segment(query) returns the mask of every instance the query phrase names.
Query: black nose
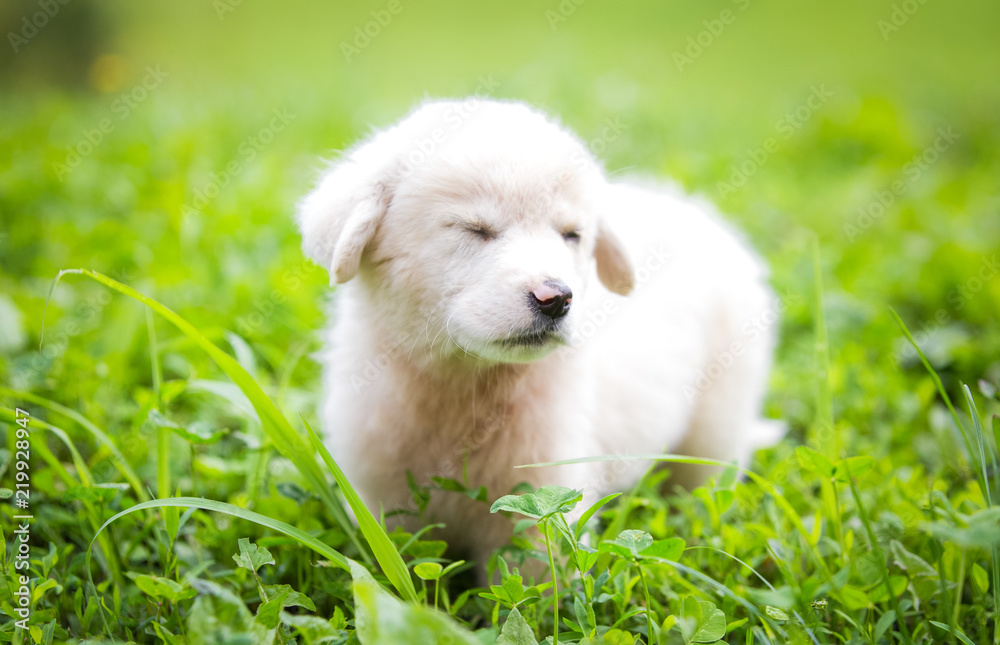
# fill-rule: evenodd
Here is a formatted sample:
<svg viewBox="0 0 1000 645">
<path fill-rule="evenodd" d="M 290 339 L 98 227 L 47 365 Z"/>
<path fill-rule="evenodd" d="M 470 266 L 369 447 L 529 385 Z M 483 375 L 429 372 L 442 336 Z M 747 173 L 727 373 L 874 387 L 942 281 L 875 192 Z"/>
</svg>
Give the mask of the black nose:
<svg viewBox="0 0 1000 645">
<path fill-rule="evenodd" d="M 569 311 L 572 299 L 572 292 L 566 284 L 557 280 L 549 280 L 531 290 L 531 298 L 537 310 L 545 316 L 554 320 L 558 319 L 566 315 Z"/>
</svg>

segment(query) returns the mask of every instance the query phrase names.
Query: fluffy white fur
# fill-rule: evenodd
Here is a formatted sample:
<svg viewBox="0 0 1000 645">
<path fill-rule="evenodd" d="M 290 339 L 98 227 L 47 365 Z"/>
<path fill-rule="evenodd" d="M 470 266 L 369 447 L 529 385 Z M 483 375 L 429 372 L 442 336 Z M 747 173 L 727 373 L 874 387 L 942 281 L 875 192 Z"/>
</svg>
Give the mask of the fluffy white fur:
<svg viewBox="0 0 1000 645">
<path fill-rule="evenodd" d="M 535 469 L 514 469 L 518 465 L 594 456 L 671 452 L 746 462 L 754 449 L 778 437 L 758 416 L 771 362 L 778 307 L 761 262 L 709 206 L 664 187 L 609 180 L 577 137 L 543 115 L 520 103 L 473 99 L 424 103 L 397 125 L 376 133 L 341 156 L 299 207 L 304 252 L 329 271 L 337 289 L 325 353 L 323 424 L 330 450 L 372 510 L 414 509 L 405 472 L 425 484 L 435 475 L 487 486 L 491 501 L 521 482 L 584 488 L 587 498 L 633 485 L 650 464 L 642 462 L 604 462 Z M 428 519 L 447 524 L 442 537 L 480 561 L 509 538 L 511 523 L 461 494 L 441 491 L 431 496 Z M 526 340 L 523 334 L 539 331 L 539 314 L 532 309 L 530 291 L 547 280 L 560 280 L 574 292 L 568 315 Z M 707 469 L 674 467 L 676 478 L 689 485 L 706 476 Z"/>
</svg>

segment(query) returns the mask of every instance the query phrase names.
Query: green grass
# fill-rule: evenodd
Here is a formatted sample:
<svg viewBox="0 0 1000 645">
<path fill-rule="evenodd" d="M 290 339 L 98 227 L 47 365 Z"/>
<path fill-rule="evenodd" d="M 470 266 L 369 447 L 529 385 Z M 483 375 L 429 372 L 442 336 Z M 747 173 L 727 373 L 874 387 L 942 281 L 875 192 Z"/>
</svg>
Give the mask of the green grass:
<svg viewBox="0 0 1000 645">
<path fill-rule="evenodd" d="M 220 19 L 212 5 L 68 5 L 0 73 L 0 220 L 0 489 L 17 486 L 17 409 L 30 411 L 30 633 L 13 629 L 20 587 L 14 499 L 4 500 L 0 642 L 283 643 L 534 643 L 558 635 L 558 643 L 946 643 L 1000 644 L 1000 450 L 1000 200 L 1000 51 L 996 2 L 926 3 L 885 39 L 877 25 L 893 13 L 893 1 L 808 6 L 787 2 L 640 3 L 628 8 L 590 1 L 550 28 L 550 3 L 410 3 L 349 63 L 339 46 L 387 3 L 352 6 L 314 2 L 290 10 L 244 2 Z M 308 425 L 316 426 L 320 370 L 312 360 L 330 291 L 325 271 L 303 259 L 292 220 L 294 206 L 315 180 L 319 158 L 396 119 L 421 97 L 465 95 L 483 87 L 482 76 L 498 84 L 493 94 L 543 105 L 594 145 L 610 172 L 670 177 L 714 201 L 768 259 L 781 301 L 781 340 L 765 412 L 788 422 L 788 439 L 759 455 L 744 479 L 732 469 L 694 492 L 672 490 L 659 469 L 597 510 L 585 528 L 550 514 L 534 542 L 525 531 L 494 562 L 498 585 L 471 589 L 469 563 L 451 569 L 431 531 L 384 533 L 376 516 L 361 514 L 361 530 L 346 519 L 359 500 L 316 451 Z M 737 18 L 681 71 L 672 57 L 726 8 Z M 142 81 L 150 65 L 168 73 L 123 119 L 114 101 Z M 104 118 L 115 127 L 67 173 L 64 165 Z M 778 145 L 737 187 L 734 168 L 755 157 L 770 138 Z M 11 2 L 0 11 L 5 34 L 36 4 Z M 484 512 L 507 491 L 463 491 L 456 481 L 436 484 L 482 500 Z M 269 143 L 253 146 L 276 112 L 293 116 Z M 820 86 L 829 94 L 818 106 L 807 101 Z M 620 134 L 601 139 L 608 122 L 622 125 Z M 63 269 L 83 269 L 50 289 Z M 785 114 L 809 110 L 793 127 Z"/>
</svg>

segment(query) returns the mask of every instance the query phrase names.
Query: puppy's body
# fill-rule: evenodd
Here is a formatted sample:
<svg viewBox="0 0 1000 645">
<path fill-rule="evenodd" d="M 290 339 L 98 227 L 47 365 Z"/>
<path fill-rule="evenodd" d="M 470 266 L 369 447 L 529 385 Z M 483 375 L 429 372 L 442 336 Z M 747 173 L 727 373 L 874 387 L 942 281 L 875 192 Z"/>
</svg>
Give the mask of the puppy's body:
<svg viewBox="0 0 1000 645">
<path fill-rule="evenodd" d="M 486 486 L 492 500 L 522 481 L 586 489 L 587 497 L 631 486 L 649 465 L 641 462 L 602 462 L 535 469 L 514 469 L 517 465 L 594 456 L 674 452 L 746 462 L 754 447 L 770 439 L 758 415 L 773 346 L 775 310 L 762 265 L 741 241 L 705 206 L 661 188 L 609 183 L 576 138 L 522 105 L 491 102 L 475 103 L 448 129 L 459 104 L 443 102 L 425 105 L 395 128 L 381 133 L 340 162 L 302 206 L 303 247 L 340 282 L 325 354 L 323 421 L 330 449 L 372 510 L 414 509 L 406 479 L 408 470 L 423 484 L 436 475 Z M 428 519 L 447 524 L 443 538 L 481 561 L 509 538 L 511 523 L 460 493 L 439 492 L 430 500 Z M 552 318 L 539 297 L 553 283 L 573 292 L 566 311 Z M 705 472 L 677 470 L 691 484 Z"/>
</svg>

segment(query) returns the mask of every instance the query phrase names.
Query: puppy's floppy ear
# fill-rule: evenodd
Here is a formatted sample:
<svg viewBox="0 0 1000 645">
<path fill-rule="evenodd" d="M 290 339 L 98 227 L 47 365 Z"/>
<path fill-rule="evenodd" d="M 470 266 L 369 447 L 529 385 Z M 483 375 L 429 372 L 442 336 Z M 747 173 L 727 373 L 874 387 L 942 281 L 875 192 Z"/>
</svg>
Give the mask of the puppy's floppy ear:
<svg viewBox="0 0 1000 645">
<path fill-rule="evenodd" d="M 354 277 L 358 272 L 363 251 L 373 239 L 378 226 L 388 206 L 389 199 L 384 194 L 384 187 L 379 183 L 373 193 L 361 198 L 347 217 L 335 246 L 329 269 L 332 283 L 344 283 Z"/>
<path fill-rule="evenodd" d="M 627 252 L 619 239 L 603 220 L 599 218 L 594 254 L 596 260 L 598 277 L 604 286 L 613 292 L 624 296 L 629 294 L 634 286 L 635 276 L 633 266 Z"/>
<path fill-rule="evenodd" d="M 299 208 L 298 218 L 304 253 L 321 265 L 329 268 L 332 284 L 346 282 L 357 274 L 364 250 L 372 241 L 382 218 L 389 206 L 398 177 L 397 156 L 383 133 L 371 140 L 348 152 L 345 158 L 333 165 L 314 190 L 304 199 Z"/>
</svg>

